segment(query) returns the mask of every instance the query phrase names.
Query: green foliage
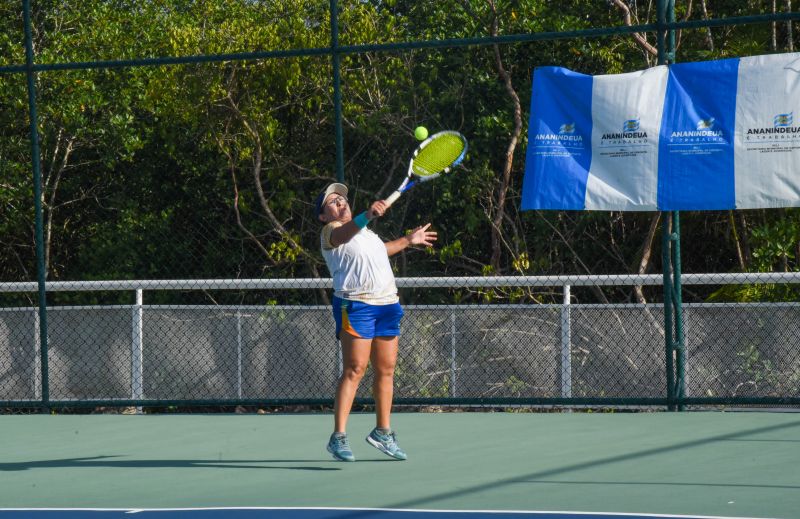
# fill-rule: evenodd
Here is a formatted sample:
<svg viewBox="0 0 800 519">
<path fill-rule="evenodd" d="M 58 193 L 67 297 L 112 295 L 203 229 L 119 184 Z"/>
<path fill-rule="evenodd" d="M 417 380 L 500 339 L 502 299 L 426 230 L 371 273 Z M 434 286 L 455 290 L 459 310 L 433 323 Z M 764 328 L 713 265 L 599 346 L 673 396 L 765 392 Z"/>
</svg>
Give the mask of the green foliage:
<svg viewBox="0 0 800 519">
<path fill-rule="evenodd" d="M 524 394 L 528 394 L 526 390 L 529 385 L 524 381 L 513 375 L 511 375 L 505 380 L 504 385 L 504 392 L 513 397 L 520 397 Z"/>
<path fill-rule="evenodd" d="M 771 360 L 762 356 L 757 344 L 753 343 L 749 343 L 744 346 L 744 348 L 736 353 L 740 363 L 738 370 L 747 377 L 747 380 L 754 385 L 759 386 L 763 384 L 776 385 L 782 377 L 776 370 Z"/>
<path fill-rule="evenodd" d="M 301 277 L 327 274 L 319 254 L 319 226 L 311 212 L 312 195 L 336 177 L 331 59 L 323 55 L 250 61 L 48 72 L 37 75 L 37 94 L 50 279 Z M 374 228 L 387 240 L 430 221 L 440 234 L 435 248 L 425 253 L 410 248 L 393 259 L 400 275 L 475 275 L 623 273 L 637 270 L 652 214 L 529 212 L 518 211 L 526 145 L 525 131 L 533 71 L 536 66 L 559 65 L 595 75 L 643 69 L 655 62 L 630 35 L 485 46 L 454 47 L 341 55 L 345 174 L 355 211 L 388 194 L 405 174 L 415 126 L 460 130 L 471 139 L 468 158 L 459 170 L 402 198 Z M 326 47 L 330 45 L 328 4 L 319 1 L 171 0 L 160 2 L 47 0 L 34 3 L 36 60 L 41 63 L 125 59 Z M 350 0 L 340 2 L 340 43 L 344 45 L 466 38 L 496 34 L 505 35 L 623 25 L 622 13 L 608 2 L 525 0 L 430 2 L 402 0 Z M 0 81 L 0 280 L 34 280 L 33 210 L 25 76 L 5 73 Z M 763 211 L 747 215 L 750 227 L 737 230 L 752 248 L 746 268 L 755 271 L 797 271 L 799 221 L 794 212 Z M 727 272 L 738 268 L 728 220 L 716 213 L 685 213 L 682 219 L 684 270 Z M 712 50 L 705 29 L 681 31 L 679 61 L 769 53 L 770 23 L 711 29 Z M 501 228 L 500 265 L 492 267 L 491 215 L 498 203 L 498 187 L 514 127 L 514 104 L 498 74 L 498 55 L 522 107 L 523 132 L 515 150 Z M 20 3 L 0 0 L 0 62 L 24 62 Z M 535 296 L 517 289 L 501 292 L 463 290 L 446 297 L 464 302 L 533 301 Z M 788 289 L 760 286 L 709 295 L 727 300 L 796 298 Z M 755 14 L 751 3 L 731 2 L 710 6 L 712 18 Z M 633 5 L 637 23 L 653 22 L 654 13 L 641 3 Z M 648 272 L 660 269 L 659 236 L 655 237 Z M 409 297 L 422 302 L 443 296 L 420 290 Z"/>
<path fill-rule="evenodd" d="M 800 248 L 800 214 L 794 209 L 775 211 L 774 217 L 765 220 L 751 230 L 749 237 L 753 260 L 750 267 L 753 272 L 796 272 L 799 268 L 797 255 Z M 767 302 L 796 301 L 800 295 L 800 291 L 795 286 L 781 283 L 768 283 L 755 285 L 732 285 L 723 287 L 710 295 L 708 300 L 712 302 Z"/>
<path fill-rule="evenodd" d="M 795 253 L 800 239 L 800 223 L 796 220 L 783 219 L 772 221 L 753 229 L 751 236 L 753 247 L 754 266 L 759 271 L 766 272 L 774 270 L 789 271 L 790 261 L 796 259 Z"/>
</svg>

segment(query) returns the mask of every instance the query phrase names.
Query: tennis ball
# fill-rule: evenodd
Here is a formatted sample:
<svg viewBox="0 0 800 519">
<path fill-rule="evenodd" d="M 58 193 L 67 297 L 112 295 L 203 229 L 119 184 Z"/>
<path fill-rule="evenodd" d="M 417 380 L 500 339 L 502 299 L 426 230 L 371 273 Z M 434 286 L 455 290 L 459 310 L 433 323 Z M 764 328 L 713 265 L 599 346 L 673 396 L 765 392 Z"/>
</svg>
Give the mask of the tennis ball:
<svg viewBox="0 0 800 519">
<path fill-rule="evenodd" d="M 419 126 L 414 130 L 414 134 L 415 138 L 421 141 L 426 139 L 428 136 L 428 131 L 425 127 L 421 126 Z"/>
</svg>

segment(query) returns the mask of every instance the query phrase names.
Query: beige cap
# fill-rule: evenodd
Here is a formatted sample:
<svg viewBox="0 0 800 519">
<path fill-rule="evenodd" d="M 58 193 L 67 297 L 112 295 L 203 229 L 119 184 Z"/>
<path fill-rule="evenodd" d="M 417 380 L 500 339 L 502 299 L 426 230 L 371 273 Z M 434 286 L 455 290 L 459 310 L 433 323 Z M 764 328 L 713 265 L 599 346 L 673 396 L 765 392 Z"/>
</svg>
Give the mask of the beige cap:
<svg viewBox="0 0 800 519">
<path fill-rule="evenodd" d="M 327 197 L 331 194 L 335 193 L 344 196 L 346 196 L 348 192 L 348 188 L 344 184 L 338 183 L 331 183 L 317 196 L 315 204 L 315 216 L 319 217 L 319 216 L 323 211 L 323 204 Z"/>
</svg>

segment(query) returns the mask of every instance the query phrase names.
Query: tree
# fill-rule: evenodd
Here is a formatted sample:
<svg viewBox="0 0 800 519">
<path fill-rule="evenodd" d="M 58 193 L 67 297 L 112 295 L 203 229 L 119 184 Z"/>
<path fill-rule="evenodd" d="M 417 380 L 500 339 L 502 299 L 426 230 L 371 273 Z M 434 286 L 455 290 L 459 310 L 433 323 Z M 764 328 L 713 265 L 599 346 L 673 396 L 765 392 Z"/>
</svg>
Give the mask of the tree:
<svg viewBox="0 0 800 519">
<path fill-rule="evenodd" d="M 39 73 L 38 83 L 48 279 L 283 277 L 326 276 L 318 250 L 318 226 L 310 209 L 314 193 L 335 179 L 332 74 L 329 55 L 304 57 Z M 653 34 L 341 55 L 346 180 L 357 210 L 388 193 L 405 173 L 414 126 L 459 130 L 470 138 L 470 152 L 462 168 L 396 203 L 387 217 L 374 224 L 387 239 L 430 220 L 441 234 L 435 251 L 407 250 L 393 259 L 400 275 L 541 274 L 651 272 L 659 268 L 658 214 L 543 212 L 519 212 L 532 74 L 536 66 L 558 65 L 589 74 L 620 73 L 653 65 Z M 35 46 L 39 63 L 327 47 L 330 43 L 328 5 L 316 1 L 174 0 L 163 2 L 49 0 L 35 3 Z M 402 0 L 340 1 L 340 44 L 351 45 L 543 32 L 653 22 L 656 15 L 651 4 L 626 2 L 469 0 L 436 3 Z M 7 280 L 34 279 L 33 208 L 27 121 L 18 115 L 28 110 L 24 74 L 0 74 L 0 244 L 0 276 Z M 780 230 L 785 218 L 777 211 L 685 213 L 682 221 L 684 270 L 709 271 L 796 268 L 790 229 Z M 677 60 L 688 61 L 769 52 L 774 32 L 777 51 L 792 48 L 791 24 L 780 23 L 681 31 Z M 678 19 L 714 18 L 768 12 L 772 4 L 751 1 L 718 4 L 677 1 Z M 21 15 L 18 2 L 0 1 L 0 53 L 10 63 L 23 63 Z M 545 292 L 463 293 L 462 300 L 490 297 L 542 301 L 557 297 Z M 596 289 L 585 300 L 647 300 L 646 288 L 630 293 Z M 768 236 L 781 236 L 782 252 L 766 263 Z M 414 297 L 435 299 L 437 295 L 418 293 Z"/>
</svg>

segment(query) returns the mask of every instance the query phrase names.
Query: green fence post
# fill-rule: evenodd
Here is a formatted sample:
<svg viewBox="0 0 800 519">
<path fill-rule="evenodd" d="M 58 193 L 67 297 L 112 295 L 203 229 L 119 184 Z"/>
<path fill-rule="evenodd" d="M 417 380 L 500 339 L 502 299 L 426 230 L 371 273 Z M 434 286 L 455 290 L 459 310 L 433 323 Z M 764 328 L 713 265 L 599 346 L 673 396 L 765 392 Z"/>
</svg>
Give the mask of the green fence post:
<svg viewBox="0 0 800 519">
<path fill-rule="evenodd" d="M 341 55 L 339 51 L 338 34 L 338 4 L 337 0 L 330 0 L 331 45 L 331 53 L 333 69 L 333 79 L 335 123 L 336 165 L 336 177 L 338 182 L 344 182 L 343 138 L 342 125 L 342 110 L 341 87 L 340 64 Z"/>
<path fill-rule="evenodd" d="M 42 202 L 39 141 L 38 132 L 38 119 L 36 107 L 36 93 L 33 49 L 30 4 L 30 0 L 23 0 L 26 61 L 26 67 L 30 125 L 30 137 L 32 157 L 34 192 L 35 224 L 35 240 L 37 261 L 38 283 L 39 327 L 41 351 L 41 384 L 42 388 L 41 397 L 42 403 L 41 408 L 44 413 L 49 412 L 49 383 L 46 296 L 46 275 L 44 257 Z"/>
<path fill-rule="evenodd" d="M 672 232 L 670 236 L 670 241 L 672 245 L 672 253 L 671 260 L 672 266 L 673 286 L 671 292 L 673 311 L 673 329 L 674 335 L 672 343 L 672 347 L 675 356 L 674 395 L 678 401 L 678 410 L 682 411 L 684 407 L 682 400 L 685 395 L 684 378 L 685 362 L 685 343 L 683 333 L 682 292 L 681 275 L 680 232 L 680 211 L 672 211 Z M 668 33 L 668 58 L 671 64 L 675 62 L 675 30 L 671 29 Z M 675 23 L 675 11 L 674 0 L 668 0 L 666 16 L 669 23 Z"/>
<path fill-rule="evenodd" d="M 673 231 L 670 237 L 672 244 L 672 258 L 673 280 L 672 299 L 674 323 L 674 335 L 673 348 L 675 352 L 675 395 L 678 401 L 678 411 L 685 410 L 682 401 L 685 395 L 684 383 L 685 379 L 685 343 L 683 333 L 682 295 L 681 274 L 680 237 L 680 214 L 675 210 L 672 214 L 673 220 Z"/>
<path fill-rule="evenodd" d="M 680 215 L 678 211 L 664 211 L 662 226 L 662 249 L 664 305 L 665 347 L 665 365 L 667 389 L 668 410 L 676 410 L 676 404 L 684 397 L 684 372 L 685 356 L 683 346 L 681 267 L 680 262 Z M 658 65 L 673 63 L 675 59 L 675 38 L 674 29 L 666 30 L 666 24 L 675 22 L 674 0 L 658 0 L 657 9 L 658 41 Z M 682 410 L 683 406 L 678 403 L 677 409 Z"/>
<path fill-rule="evenodd" d="M 664 316 L 665 354 L 665 373 L 668 404 L 668 410 L 674 410 L 673 404 L 675 393 L 674 366 L 673 365 L 673 307 L 671 266 L 670 251 L 671 219 L 668 212 L 663 212 L 662 215 L 663 220 L 662 225 L 662 256 L 663 270 Z"/>
</svg>

